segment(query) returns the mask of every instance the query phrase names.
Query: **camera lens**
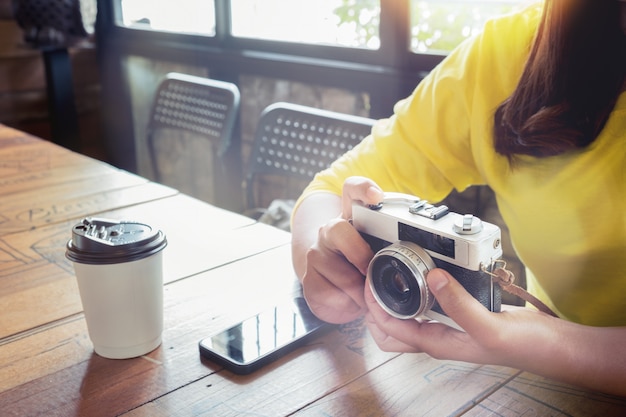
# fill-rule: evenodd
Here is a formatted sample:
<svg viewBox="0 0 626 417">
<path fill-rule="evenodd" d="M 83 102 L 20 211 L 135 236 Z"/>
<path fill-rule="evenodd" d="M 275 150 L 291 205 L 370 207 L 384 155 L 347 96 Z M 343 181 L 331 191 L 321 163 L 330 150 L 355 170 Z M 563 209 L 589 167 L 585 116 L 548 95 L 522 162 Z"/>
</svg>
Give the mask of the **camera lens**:
<svg viewBox="0 0 626 417">
<path fill-rule="evenodd" d="M 394 297 L 402 302 L 407 300 L 410 296 L 410 290 L 409 283 L 405 274 L 398 270 L 394 272 L 392 277 L 388 280 L 389 284 L 390 290 L 394 292 Z"/>
<path fill-rule="evenodd" d="M 416 317 L 428 311 L 432 306 L 434 300 L 428 290 L 425 277 L 428 271 L 435 267 L 431 258 L 422 248 L 411 242 L 397 242 L 383 249 L 376 254 L 370 263 L 368 270 L 368 277 L 372 291 L 379 304 L 390 314 L 395 317 L 404 319 Z"/>
<path fill-rule="evenodd" d="M 372 281 L 381 300 L 384 304 L 398 314 L 405 316 L 410 316 L 419 310 L 422 302 L 418 283 L 411 272 L 404 263 L 400 262 L 392 256 L 382 255 L 374 261 L 372 273 L 373 280 Z"/>
</svg>

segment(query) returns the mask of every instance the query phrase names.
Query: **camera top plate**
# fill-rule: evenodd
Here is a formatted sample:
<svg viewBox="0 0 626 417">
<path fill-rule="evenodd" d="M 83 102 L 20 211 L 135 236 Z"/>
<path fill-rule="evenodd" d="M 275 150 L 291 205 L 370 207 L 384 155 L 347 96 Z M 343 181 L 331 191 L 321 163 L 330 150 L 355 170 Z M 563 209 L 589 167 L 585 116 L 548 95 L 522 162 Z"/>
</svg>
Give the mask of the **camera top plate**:
<svg viewBox="0 0 626 417">
<path fill-rule="evenodd" d="M 446 206 L 435 206 L 415 196 L 399 193 L 386 193 L 382 203 L 369 207 L 358 203 L 353 203 L 353 224 L 359 231 L 391 243 L 401 240 L 411 240 L 406 238 L 407 233 L 422 242 L 426 239 L 434 244 L 423 248 L 433 257 L 470 270 L 478 270 L 489 265 L 502 256 L 501 233 L 499 228 L 472 215 L 463 215 L 449 211 Z M 431 250 L 436 246 L 445 246 L 445 249 Z"/>
</svg>

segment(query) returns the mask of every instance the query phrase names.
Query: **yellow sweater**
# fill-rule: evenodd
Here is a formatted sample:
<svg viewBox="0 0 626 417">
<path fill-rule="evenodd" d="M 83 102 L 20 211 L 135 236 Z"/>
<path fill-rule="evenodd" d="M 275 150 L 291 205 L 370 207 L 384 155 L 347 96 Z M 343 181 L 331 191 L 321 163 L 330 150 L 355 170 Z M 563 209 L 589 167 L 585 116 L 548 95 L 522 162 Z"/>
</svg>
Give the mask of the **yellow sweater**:
<svg viewBox="0 0 626 417">
<path fill-rule="evenodd" d="M 518 255 L 528 268 L 528 288 L 565 318 L 576 322 L 599 326 L 626 325 L 626 94 L 622 94 L 605 128 L 593 144 L 584 150 L 542 159 L 523 156 L 519 165 L 512 169 L 505 158 L 495 153 L 493 146 L 493 113 L 497 106 L 512 93 L 519 79 L 541 16 L 540 4 L 519 13 L 490 21 L 479 36 L 465 42 L 453 52 L 421 82 L 410 97 L 397 103 L 393 116 L 377 123 L 369 137 L 313 180 L 300 199 L 320 190 L 340 194 L 344 179 L 354 174 L 371 178 L 385 190 L 410 193 L 432 201 L 439 201 L 453 189 L 462 190 L 471 185 L 487 184 L 494 190 L 499 208 L 508 227 Z"/>
</svg>

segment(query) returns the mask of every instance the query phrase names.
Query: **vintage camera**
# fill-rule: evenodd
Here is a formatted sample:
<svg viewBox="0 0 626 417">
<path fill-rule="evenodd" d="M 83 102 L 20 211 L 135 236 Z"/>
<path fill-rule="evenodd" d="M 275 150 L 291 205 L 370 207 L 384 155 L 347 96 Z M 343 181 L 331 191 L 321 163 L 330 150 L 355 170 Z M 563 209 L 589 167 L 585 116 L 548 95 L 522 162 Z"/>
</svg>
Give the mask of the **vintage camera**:
<svg viewBox="0 0 626 417">
<path fill-rule="evenodd" d="M 500 229 L 495 225 L 483 221 L 472 215 L 463 215 L 451 212 L 445 205 L 436 206 L 411 195 L 396 193 L 386 193 L 384 201 L 377 206 L 366 206 L 359 203 L 353 203 L 352 223 L 369 244 L 375 254 L 369 265 L 367 275 L 370 287 L 377 301 L 388 314 L 401 319 L 424 318 L 438 321 L 459 329 L 458 325 L 444 313 L 427 287 L 426 276 L 431 269 L 438 267 L 446 270 L 461 283 L 468 292 L 490 311 L 499 312 L 501 305 L 501 287 L 492 281 L 492 270 L 502 254 Z"/>
</svg>

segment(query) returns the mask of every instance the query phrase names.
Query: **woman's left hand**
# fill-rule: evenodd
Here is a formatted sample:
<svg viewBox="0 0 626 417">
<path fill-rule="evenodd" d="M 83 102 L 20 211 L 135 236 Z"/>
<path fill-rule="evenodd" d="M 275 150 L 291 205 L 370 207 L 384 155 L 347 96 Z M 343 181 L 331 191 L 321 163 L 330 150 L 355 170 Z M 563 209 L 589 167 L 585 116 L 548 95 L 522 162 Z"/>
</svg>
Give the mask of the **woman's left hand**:
<svg viewBox="0 0 626 417">
<path fill-rule="evenodd" d="M 472 296 L 447 272 L 441 269 L 435 269 L 427 274 L 428 286 L 448 317 L 455 321 L 465 332 L 457 330 L 444 324 L 435 322 L 397 319 L 387 314 L 378 304 L 374 298 L 369 285 L 365 286 L 365 299 L 368 310 L 366 322 L 372 336 L 382 350 L 400 352 L 424 352 L 437 359 L 459 360 L 473 363 L 506 365 L 528 370 L 533 368 L 527 361 L 541 362 L 542 357 L 549 360 L 551 355 L 556 354 L 554 348 L 558 343 L 559 327 L 572 324 L 531 309 L 516 307 L 498 313 L 490 312 Z"/>
<path fill-rule="evenodd" d="M 376 302 L 369 286 L 365 284 L 366 322 L 372 336 L 382 350 L 398 352 L 423 352 L 435 358 L 512 367 L 568 383 L 626 397 L 626 357 L 622 350 L 626 343 L 626 327 L 593 327 L 569 322 L 529 308 L 511 307 L 498 313 L 490 312 L 472 296 L 446 270 L 434 269 L 427 274 L 428 286 L 447 316 L 466 331 L 460 331 L 441 323 L 425 321 L 397 319 L 387 314 Z"/>
</svg>

